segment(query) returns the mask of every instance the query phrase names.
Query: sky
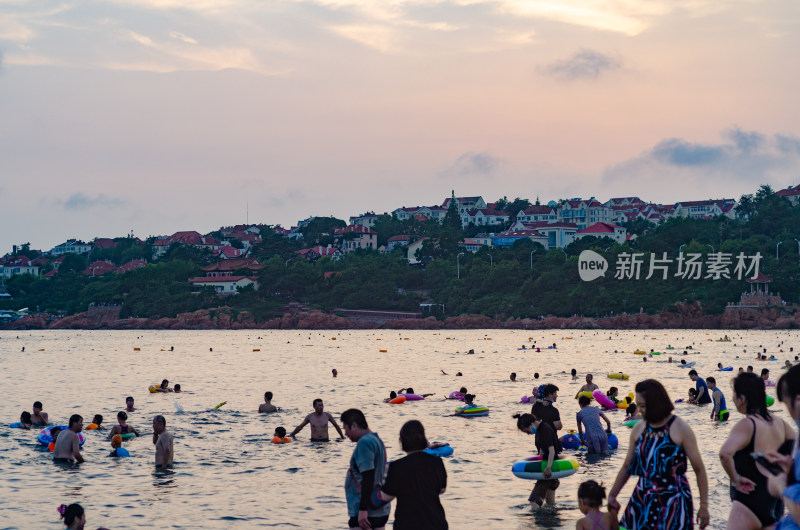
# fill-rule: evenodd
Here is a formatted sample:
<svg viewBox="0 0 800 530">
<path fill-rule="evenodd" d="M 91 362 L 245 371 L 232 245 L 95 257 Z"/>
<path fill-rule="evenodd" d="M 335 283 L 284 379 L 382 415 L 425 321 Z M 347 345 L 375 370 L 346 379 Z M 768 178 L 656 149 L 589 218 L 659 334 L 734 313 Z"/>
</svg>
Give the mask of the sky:
<svg viewBox="0 0 800 530">
<path fill-rule="evenodd" d="M 715 198 L 738 198 L 766 183 L 777 189 L 800 183 L 800 3 L 795 0 L 95 0 L 70 1 L 0 0 L 0 255 L 23 243 L 46 250 L 70 238 L 167 235 L 184 230 L 210 231 L 245 222 L 290 226 L 311 215 L 348 217 L 369 211 L 390 212 L 398 207 L 441 204 L 449 195 L 541 199 L 635 196 L 658 203 Z"/>
</svg>

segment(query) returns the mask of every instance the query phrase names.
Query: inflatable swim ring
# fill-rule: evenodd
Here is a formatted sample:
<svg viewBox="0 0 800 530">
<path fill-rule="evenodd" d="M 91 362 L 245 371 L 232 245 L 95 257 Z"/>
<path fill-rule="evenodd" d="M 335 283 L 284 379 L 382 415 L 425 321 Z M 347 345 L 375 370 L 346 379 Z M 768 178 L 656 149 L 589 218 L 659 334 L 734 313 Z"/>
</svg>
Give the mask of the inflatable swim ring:
<svg viewBox="0 0 800 530">
<path fill-rule="evenodd" d="M 766 398 L 766 404 L 768 407 L 774 405 L 775 401 L 775 398 L 771 396 L 767 395 Z"/>
<path fill-rule="evenodd" d="M 609 373 L 608 372 L 607 377 L 611 379 L 628 380 L 630 376 L 621 372 L 617 372 L 615 373 Z"/>
<path fill-rule="evenodd" d="M 291 443 L 291 439 L 287 437 L 282 438 L 278 436 L 274 436 L 272 440 L 271 439 L 271 443 L 276 444 L 278 444 Z"/>
<path fill-rule="evenodd" d="M 591 391 L 583 391 L 585 392 L 580 392 L 576 395 L 576 399 L 582 396 L 584 396 L 590 398 L 590 399 L 594 399 L 593 392 Z"/>
<path fill-rule="evenodd" d="M 581 441 L 579 436 L 575 432 L 571 432 L 564 435 L 559 439 L 563 449 L 567 449 L 569 450 L 574 449 L 578 449 L 581 445 Z"/>
<path fill-rule="evenodd" d="M 124 440 L 128 440 L 136 437 L 136 434 L 132 432 L 128 433 L 120 434 L 120 437 Z"/>
<path fill-rule="evenodd" d="M 512 472 L 516 477 L 529 480 L 540 480 L 544 479 L 543 471 L 547 464 L 546 460 L 543 461 L 541 456 L 537 456 L 520 460 L 516 462 L 512 465 Z M 580 466 L 579 462 L 572 457 L 558 459 L 553 461 L 551 468 L 552 474 L 550 479 L 557 479 L 569 476 L 577 472 Z"/>
<path fill-rule="evenodd" d="M 600 389 L 593 391 L 593 395 L 598 404 L 608 409 L 616 409 L 616 403 L 615 403 L 605 395 Z"/>
<path fill-rule="evenodd" d="M 454 450 L 449 444 L 444 444 L 446 445 L 440 447 L 434 448 L 428 448 L 424 449 L 424 453 L 425 452 L 432 455 L 441 457 L 450 456 L 453 454 Z"/>
<path fill-rule="evenodd" d="M 650 355 L 661 355 L 661 352 L 660 352 L 652 351 L 654 352 L 650 352 Z"/>
<path fill-rule="evenodd" d="M 635 419 L 631 420 L 625 421 L 622 423 L 623 426 L 631 428 L 639 422 L 643 420 L 640 419 Z"/>
<path fill-rule="evenodd" d="M 393 404 L 401 404 L 405 402 L 407 398 L 404 396 L 398 396 L 395 398 L 390 400 L 388 403 Z"/>
<path fill-rule="evenodd" d="M 521 403 L 531 403 L 535 400 L 535 396 L 529 396 L 525 395 L 521 397 L 520 402 Z"/>
<path fill-rule="evenodd" d="M 454 399 L 462 401 L 464 400 L 464 394 L 458 391 L 454 391 L 449 394 L 448 399 Z"/>
<path fill-rule="evenodd" d="M 696 363 L 696 361 L 693 361 L 688 363 L 680 365 L 681 368 L 688 368 L 693 367 Z"/>
<path fill-rule="evenodd" d="M 162 390 L 160 384 L 153 384 L 148 387 L 149 392 L 152 393 L 157 393 L 162 392 L 160 393 L 167 392 L 171 392 L 172 390 L 170 389 Z"/>
<path fill-rule="evenodd" d="M 636 350 L 635 349 L 634 354 L 641 355 L 645 354 L 646 352 L 643 350 Z"/>
<path fill-rule="evenodd" d="M 426 399 L 422 396 L 417 394 L 398 394 L 398 397 L 402 397 L 401 396 L 405 397 L 406 401 L 413 401 L 422 400 Z"/>
<path fill-rule="evenodd" d="M 617 408 L 622 409 L 627 409 L 628 406 L 633 402 L 634 398 L 634 393 L 631 392 L 617 404 Z"/>
<path fill-rule="evenodd" d="M 732 366 L 728 366 L 717 370 L 718 371 L 733 371 L 733 367 Z"/>
<path fill-rule="evenodd" d="M 37 442 L 42 445 L 47 446 L 54 441 L 50 433 L 51 429 L 56 426 L 50 426 L 42 429 L 37 437 Z M 85 442 L 85 437 L 82 432 L 78 433 L 79 445 L 82 446 Z M 64 425 L 58 426 L 63 431 L 68 430 L 68 426 Z"/>
<path fill-rule="evenodd" d="M 24 428 L 22 423 L 20 422 L 14 422 L 16 423 L 11 423 L 9 427 L 12 428 Z"/>
<path fill-rule="evenodd" d="M 483 416 L 488 416 L 490 410 L 486 407 L 480 406 L 474 406 L 468 407 L 462 407 L 456 408 L 456 414 L 462 416 L 468 417 Z"/>
</svg>

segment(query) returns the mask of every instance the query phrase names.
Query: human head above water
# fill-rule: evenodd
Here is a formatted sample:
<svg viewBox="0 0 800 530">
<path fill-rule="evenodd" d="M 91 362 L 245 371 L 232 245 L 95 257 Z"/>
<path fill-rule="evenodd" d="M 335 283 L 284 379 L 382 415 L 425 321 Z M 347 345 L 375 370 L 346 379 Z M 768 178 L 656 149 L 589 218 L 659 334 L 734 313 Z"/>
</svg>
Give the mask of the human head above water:
<svg viewBox="0 0 800 530">
<path fill-rule="evenodd" d="M 33 406 L 34 412 L 39 411 L 41 411 L 43 407 L 42 403 L 39 401 L 35 401 L 33 404 Z"/>
<path fill-rule="evenodd" d="M 654 379 L 647 379 L 640 382 L 635 386 L 636 400 L 639 409 L 644 409 L 643 416 L 648 423 L 657 423 L 666 419 L 675 408 L 667 392 L 661 383 Z"/>
<path fill-rule="evenodd" d="M 584 395 L 583 395 L 578 398 L 578 403 L 581 408 L 583 408 L 589 405 L 591 401 L 589 397 Z"/>
<path fill-rule="evenodd" d="M 588 480 L 581 484 L 578 489 L 578 499 L 584 503 L 591 509 L 598 509 L 601 507 L 606 496 L 605 488 L 593 480 Z"/>
<path fill-rule="evenodd" d="M 23 411 L 20 416 L 20 422 L 27 425 L 31 425 L 32 423 L 32 418 L 31 413 L 27 411 Z"/>
<path fill-rule="evenodd" d="M 321 412 L 322 411 L 324 406 L 323 401 L 321 398 L 315 398 L 312 403 L 312 407 L 317 411 Z"/>
<path fill-rule="evenodd" d="M 101 424 L 103 420 L 103 416 L 99 414 L 96 414 L 91 422 L 97 425 L 99 425 Z"/>
<path fill-rule="evenodd" d="M 73 414 L 69 419 L 69 421 L 68 425 L 70 429 L 74 426 L 82 422 L 83 420 L 82 416 L 81 416 L 77 414 Z"/>
<path fill-rule="evenodd" d="M 274 436 L 276 436 L 280 438 L 284 438 L 286 435 L 286 430 L 284 427 L 280 426 L 275 429 Z"/>
<path fill-rule="evenodd" d="M 265 401 L 271 401 L 271 400 L 273 397 L 273 393 L 269 391 L 267 391 L 266 393 L 265 391 L 264 397 Z"/>
<path fill-rule="evenodd" d="M 169 381 L 167 379 L 163 379 L 160 386 L 162 388 L 167 388 L 168 386 Z"/>
<path fill-rule="evenodd" d="M 72 525 L 77 521 L 84 519 L 85 524 L 85 512 L 83 508 L 80 504 L 74 503 L 68 506 L 62 504 L 58 509 L 58 511 L 66 526 L 68 527 Z"/>
</svg>

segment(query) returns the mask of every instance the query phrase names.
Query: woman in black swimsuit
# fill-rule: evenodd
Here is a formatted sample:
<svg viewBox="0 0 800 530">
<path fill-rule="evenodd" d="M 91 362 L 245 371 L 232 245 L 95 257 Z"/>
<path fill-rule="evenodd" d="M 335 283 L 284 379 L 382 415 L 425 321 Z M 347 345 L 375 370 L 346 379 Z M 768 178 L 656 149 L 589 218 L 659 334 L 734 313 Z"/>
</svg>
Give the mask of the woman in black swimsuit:
<svg viewBox="0 0 800 530">
<path fill-rule="evenodd" d="M 788 454 L 793 444 L 794 434 L 784 420 L 771 416 L 766 407 L 766 396 L 763 381 L 754 373 L 742 373 L 737 376 L 733 383 L 734 395 L 733 400 L 738 411 L 747 416 L 736 424 L 720 450 L 720 457 L 723 467 L 730 478 L 732 503 L 727 529 L 772 528 L 780 518 L 783 512 L 783 502 L 769 495 L 767 487 L 767 478 L 755 463 L 750 453 L 764 453 L 779 451 Z"/>
</svg>

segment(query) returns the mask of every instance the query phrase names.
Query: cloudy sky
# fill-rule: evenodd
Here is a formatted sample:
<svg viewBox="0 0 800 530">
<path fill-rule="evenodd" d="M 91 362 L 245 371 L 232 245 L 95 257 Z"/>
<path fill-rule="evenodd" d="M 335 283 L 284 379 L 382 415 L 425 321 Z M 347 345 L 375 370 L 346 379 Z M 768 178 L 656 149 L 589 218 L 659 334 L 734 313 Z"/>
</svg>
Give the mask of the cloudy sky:
<svg viewBox="0 0 800 530">
<path fill-rule="evenodd" d="M 777 189 L 800 182 L 800 2 L 793 0 L 92 0 L 77 2 L 0 0 L 0 254 L 25 241 L 45 250 L 66 239 L 169 234 L 179 230 L 209 231 L 248 220 L 289 226 L 310 215 L 351 216 L 371 209 L 379 213 L 402 206 L 438 204 L 448 195 L 482 195 L 488 202 L 502 196 L 549 199 L 633 195 L 656 202 L 741 196 L 766 182 Z"/>
</svg>

